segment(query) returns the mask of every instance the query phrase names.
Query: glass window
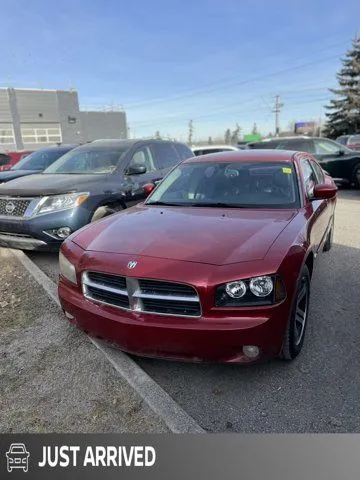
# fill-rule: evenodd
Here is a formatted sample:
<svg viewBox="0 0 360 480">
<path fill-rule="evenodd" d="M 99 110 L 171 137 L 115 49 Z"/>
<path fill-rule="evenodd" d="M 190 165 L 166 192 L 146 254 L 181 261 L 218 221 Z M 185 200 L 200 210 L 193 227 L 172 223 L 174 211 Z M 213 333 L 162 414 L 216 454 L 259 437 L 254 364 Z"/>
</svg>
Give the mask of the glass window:
<svg viewBox="0 0 360 480">
<path fill-rule="evenodd" d="M 38 170 L 42 171 L 44 170 L 63 155 L 69 151 L 68 149 L 61 149 L 57 150 L 55 149 L 53 150 L 44 151 L 40 150 L 32 153 L 33 154 L 28 155 L 15 164 L 12 168 L 12 170 Z"/>
<path fill-rule="evenodd" d="M 231 207 L 264 208 L 282 209 L 287 208 L 297 208 L 299 204 L 298 186 L 294 169 L 293 163 L 275 162 L 202 162 L 200 163 L 183 163 L 173 170 L 162 182 L 146 203 L 168 203 L 173 205 L 218 207 L 227 206 Z"/>
<path fill-rule="evenodd" d="M 310 162 L 306 159 L 301 159 L 301 167 L 304 179 L 305 185 L 306 190 L 309 197 L 312 197 L 313 195 L 314 186 L 316 185 L 317 181 L 314 171 L 311 166 Z"/>
<path fill-rule="evenodd" d="M 0 154 L 0 166 L 7 165 L 9 162 L 10 164 L 10 157 L 8 157 L 8 156 L 4 154 Z"/>
<path fill-rule="evenodd" d="M 315 173 L 317 179 L 317 183 L 324 183 L 325 181 L 324 173 L 321 167 L 317 162 L 313 161 L 311 161 L 311 165 Z"/>
<path fill-rule="evenodd" d="M 348 140 L 348 137 L 346 136 L 341 136 L 336 139 L 336 142 L 342 145 L 346 145 Z"/>
<path fill-rule="evenodd" d="M 183 144 L 179 143 L 173 145 L 175 146 L 175 147 L 181 159 L 182 160 L 186 160 L 184 159 L 190 158 L 194 156 L 194 154 L 191 149 L 187 146 Z"/>
<path fill-rule="evenodd" d="M 336 143 L 329 140 L 323 139 L 319 140 L 315 139 L 314 141 L 315 147 L 315 153 L 320 155 L 323 154 L 323 155 L 330 154 L 336 154 L 339 152 L 340 148 L 339 144 Z"/>
<path fill-rule="evenodd" d="M 149 147 L 143 147 L 135 152 L 132 157 L 131 162 L 130 160 L 129 166 L 138 165 L 136 164 L 145 165 L 146 167 L 147 172 L 155 171 L 156 169 L 152 155 Z"/>
<path fill-rule="evenodd" d="M 154 142 L 151 147 L 154 157 L 160 169 L 172 168 L 181 161 L 172 143 L 158 142 Z"/>
<path fill-rule="evenodd" d="M 71 150 L 56 161 L 43 172 L 46 174 L 109 174 L 113 173 L 128 150 L 128 147 L 122 147 L 116 148 L 105 147 L 101 148 L 97 147 L 92 147 Z"/>
<path fill-rule="evenodd" d="M 281 142 L 280 143 L 276 148 L 276 149 L 280 149 L 297 151 L 308 152 L 310 153 L 309 146 L 309 142 L 303 139 L 288 139 L 290 140 L 285 140 Z"/>
<path fill-rule="evenodd" d="M 360 144 L 360 135 L 354 135 L 350 136 L 347 143 L 349 144 L 347 145 Z"/>
</svg>

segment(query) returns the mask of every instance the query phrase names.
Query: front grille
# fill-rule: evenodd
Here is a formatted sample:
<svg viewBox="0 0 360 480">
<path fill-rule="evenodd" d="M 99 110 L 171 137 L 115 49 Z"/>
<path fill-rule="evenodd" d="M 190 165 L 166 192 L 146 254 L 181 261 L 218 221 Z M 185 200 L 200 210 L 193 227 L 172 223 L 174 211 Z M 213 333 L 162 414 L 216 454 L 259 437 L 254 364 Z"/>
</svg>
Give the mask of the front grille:
<svg viewBox="0 0 360 480">
<path fill-rule="evenodd" d="M 0 215 L 4 216 L 15 217 L 23 217 L 31 201 L 31 199 L 8 198 L 2 197 L 0 200 Z"/>
<path fill-rule="evenodd" d="M 197 317 L 201 315 L 201 307 L 199 298 L 195 289 L 188 285 L 177 283 L 146 279 L 136 279 L 132 277 L 126 277 L 95 272 L 84 272 L 82 276 L 82 284 L 85 297 L 91 300 L 121 308 L 141 312 L 180 316 Z"/>
</svg>

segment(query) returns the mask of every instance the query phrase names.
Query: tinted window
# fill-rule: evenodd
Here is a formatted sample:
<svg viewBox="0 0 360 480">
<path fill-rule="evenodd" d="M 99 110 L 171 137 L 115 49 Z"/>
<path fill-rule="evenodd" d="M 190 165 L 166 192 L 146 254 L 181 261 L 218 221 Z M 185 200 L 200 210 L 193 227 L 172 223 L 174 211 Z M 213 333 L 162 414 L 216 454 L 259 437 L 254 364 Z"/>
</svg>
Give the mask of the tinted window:
<svg viewBox="0 0 360 480">
<path fill-rule="evenodd" d="M 108 174 L 114 172 L 125 154 L 128 150 L 128 147 L 122 147 L 115 148 L 110 147 L 81 149 L 74 149 L 61 157 L 43 172 L 46 174 Z"/>
<path fill-rule="evenodd" d="M 344 136 L 342 137 L 340 137 L 336 139 L 336 142 L 342 145 L 346 145 L 348 140 L 348 137 Z"/>
<path fill-rule="evenodd" d="M 316 139 L 314 140 L 315 148 L 315 153 L 320 155 L 323 154 L 336 154 L 339 152 L 340 148 L 339 144 L 336 143 L 329 140 L 323 139 Z"/>
<path fill-rule="evenodd" d="M 301 151 L 310 152 L 309 145 L 311 144 L 305 140 L 301 139 L 290 139 L 292 140 L 287 140 L 280 142 L 276 149 L 283 149 L 288 150 Z"/>
<path fill-rule="evenodd" d="M 16 163 L 12 170 L 44 170 L 63 155 L 70 150 L 66 150 L 60 149 L 58 150 L 38 151 L 26 156 Z"/>
<path fill-rule="evenodd" d="M 160 142 L 158 143 L 154 143 L 151 147 L 153 154 L 160 169 L 171 168 L 181 161 L 173 145 L 169 143 Z"/>
<path fill-rule="evenodd" d="M 313 197 L 313 191 L 314 187 L 317 182 L 317 179 L 315 175 L 314 171 L 311 166 L 309 161 L 305 159 L 301 159 L 301 167 L 304 179 L 305 185 L 306 190 L 309 197 Z"/>
<path fill-rule="evenodd" d="M 255 149 L 276 149 L 280 142 L 280 140 L 273 140 L 269 141 L 259 142 L 248 144 L 248 148 Z"/>
<path fill-rule="evenodd" d="M 311 165 L 315 173 L 317 179 L 317 183 L 324 183 L 325 179 L 323 170 L 322 169 L 318 163 L 314 161 L 311 161 Z"/>
<path fill-rule="evenodd" d="M 0 154 L 0 166 L 6 165 L 10 162 L 10 158 L 6 155 L 2 154 Z"/>
<path fill-rule="evenodd" d="M 137 150 L 133 155 L 130 161 L 129 166 L 139 165 L 145 165 L 146 167 L 147 172 L 150 172 L 156 170 L 156 168 L 153 157 L 151 153 L 151 151 L 149 147 L 142 147 Z"/>
<path fill-rule="evenodd" d="M 292 163 L 268 162 L 203 162 L 181 164 L 170 173 L 162 182 L 146 203 L 152 203 L 161 202 L 191 207 L 195 206 L 220 207 L 227 205 L 231 207 L 266 208 L 293 208 L 298 206 L 298 191 L 296 177 Z"/>
<path fill-rule="evenodd" d="M 179 143 L 178 144 L 174 144 L 179 156 L 180 156 L 181 160 L 186 160 L 184 159 L 190 158 L 194 156 L 194 154 L 190 148 L 183 144 Z"/>
</svg>

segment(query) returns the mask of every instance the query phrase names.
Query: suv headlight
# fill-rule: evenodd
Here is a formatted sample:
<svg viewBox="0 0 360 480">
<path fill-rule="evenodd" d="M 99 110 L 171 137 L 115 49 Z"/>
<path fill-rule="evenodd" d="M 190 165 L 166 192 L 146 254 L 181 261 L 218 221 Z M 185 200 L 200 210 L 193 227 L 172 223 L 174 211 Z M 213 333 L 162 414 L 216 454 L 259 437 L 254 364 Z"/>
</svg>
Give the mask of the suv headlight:
<svg viewBox="0 0 360 480">
<path fill-rule="evenodd" d="M 281 279 L 278 275 L 266 275 L 242 280 L 237 280 L 218 286 L 216 290 L 215 302 L 215 306 L 220 307 L 254 306 L 275 304 L 281 301 L 286 297 L 286 293 L 284 285 Z"/>
<path fill-rule="evenodd" d="M 70 209 L 77 207 L 83 203 L 89 196 L 89 192 L 84 192 L 80 193 L 74 193 L 61 195 L 47 196 L 43 197 L 35 208 L 33 214 L 34 215 L 38 215 L 48 213 L 55 211 Z"/>
<path fill-rule="evenodd" d="M 60 252 L 59 255 L 59 262 L 60 274 L 64 277 L 70 282 L 76 285 L 77 285 L 77 281 L 76 270 L 75 266 L 64 256 L 62 252 Z"/>
</svg>

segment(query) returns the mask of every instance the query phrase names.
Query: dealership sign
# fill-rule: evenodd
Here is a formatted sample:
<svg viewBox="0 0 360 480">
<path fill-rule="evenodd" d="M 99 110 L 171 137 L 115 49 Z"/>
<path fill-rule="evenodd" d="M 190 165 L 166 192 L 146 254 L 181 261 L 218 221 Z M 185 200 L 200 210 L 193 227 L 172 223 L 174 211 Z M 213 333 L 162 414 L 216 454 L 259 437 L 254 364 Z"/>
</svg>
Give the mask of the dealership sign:
<svg viewBox="0 0 360 480">
<path fill-rule="evenodd" d="M 307 122 L 296 122 L 294 128 L 294 133 L 306 133 L 314 131 L 316 127 L 316 123 L 313 121 L 309 121 Z"/>
</svg>

